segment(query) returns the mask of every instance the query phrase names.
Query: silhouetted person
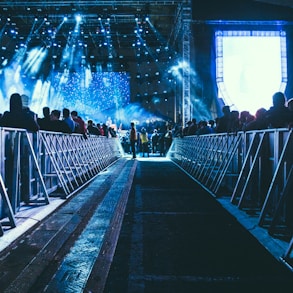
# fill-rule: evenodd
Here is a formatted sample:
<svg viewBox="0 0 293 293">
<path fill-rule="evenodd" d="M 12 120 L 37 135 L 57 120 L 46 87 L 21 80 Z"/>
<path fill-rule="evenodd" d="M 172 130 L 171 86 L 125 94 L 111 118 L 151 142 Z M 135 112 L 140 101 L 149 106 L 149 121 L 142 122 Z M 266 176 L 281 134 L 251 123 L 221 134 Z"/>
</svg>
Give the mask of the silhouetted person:
<svg viewBox="0 0 293 293">
<path fill-rule="evenodd" d="M 104 130 L 100 123 L 97 123 L 96 126 L 100 132 L 100 135 L 103 136 L 104 136 Z"/>
<path fill-rule="evenodd" d="M 206 120 L 203 120 L 199 121 L 198 125 L 198 129 L 196 133 L 198 135 L 211 134 L 212 132 L 212 131 Z"/>
<path fill-rule="evenodd" d="M 232 132 L 236 133 L 240 130 L 240 126 L 239 111 L 235 110 L 233 110 L 232 112 L 231 110 L 230 117 L 230 124 L 228 132 Z"/>
<path fill-rule="evenodd" d="M 165 154 L 165 134 L 163 133 L 161 133 L 158 140 L 158 145 L 160 156 L 164 156 Z"/>
<path fill-rule="evenodd" d="M 222 110 L 223 116 L 217 118 L 216 129 L 216 133 L 221 133 L 230 132 L 231 124 L 231 114 L 230 107 L 226 105 L 227 106 L 223 106 Z"/>
<path fill-rule="evenodd" d="M 291 116 L 289 109 L 285 106 L 286 100 L 285 95 L 281 92 L 277 92 L 272 96 L 273 106 L 267 111 L 266 115 L 268 122 L 269 129 L 270 128 L 287 128 L 289 124 L 290 118 L 290 114 Z"/>
<path fill-rule="evenodd" d="M 261 108 L 257 110 L 255 115 L 255 119 L 247 123 L 245 127 L 242 129 L 245 131 L 254 130 L 258 130 L 267 129 L 268 127 L 268 122 L 266 118 L 266 115 L 267 111 L 265 108 Z"/>
<path fill-rule="evenodd" d="M 189 128 L 192 123 L 192 121 L 188 121 L 186 125 L 183 129 L 182 134 L 184 136 L 188 136 L 189 134 Z"/>
<path fill-rule="evenodd" d="M 39 130 L 39 126 L 32 116 L 26 111 L 23 108 L 22 102 L 20 94 L 16 93 L 15 93 L 11 95 L 10 100 L 10 111 L 6 111 L 3 115 L 0 120 L 0 126 L 5 127 L 19 128 L 26 129 L 26 130 L 34 132 Z"/>
<path fill-rule="evenodd" d="M 97 135 L 97 136 L 101 135 L 101 133 L 99 129 L 95 126 L 94 125 L 92 120 L 88 120 L 87 126 L 87 130 L 89 134 Z"/>
<path fill-rule="evenodd" d="M 68 125 L 64 120 L 60 120 L 61 112 L 60 110 L 52 110 L 50 117 L 51 119 L 50 125 L 50 129 L 49 130 L 54 132 L 71 133 L 73 133 L 72 132 Z"/>
<path fill-rule="evenodd" d="M 142 154 L 144 158 L 145 152 L 149 158 L 149 149 L 148 145 L 149 141 L 148 138 L 148 134 L 145 128 L 143 127 L 141 130 L 140 138 L 141 144 Z"/>
<path fill-rule="evenodd" d="M 70 115 L 70 110 L 67 108 L 63 108 L 62 112 L 63 116 L 63 119 L 65 122 L 69 127 L 72 133 L 75 131 L 76 124 L 73 120 Z"/>
<path fill-rule="evenodd" d="M 23 108 L 24 111 L 27 112 L 37 123 L 37 118 L 38 118 L 36 113 L 32 111 L 29 107 L 29 96 L 28 96 L 24 94 L 21 95 L 21 96 Z"/>
<path fill-rule="evenodd" d="M 83 119 L 79 116 L 77 111 L 72 111 L 71 114 L 71 116 L 73 120 L 76 124 L 76 126 L 74 132 L 82 134 L 84 138 L 87 138 L 86 134 L 87 130 L 86 125 Z"/>
<path fill-rule="evenodd" d="M 155 130 L 154 128 L 153 133 L 151 136 L 152 148 L 152 152 L 155 153 L 157 152 L 158 146 L 159 135 L 156 128 Z"/>
<path fill-rule="evenodd" d="M 131 127 L 129 136 L 130 140 L 130 144 L 133 158 L 136 158 L 136 148 L 137 138 L 138 140 L 137 136 L 137 133 L 134 122 L 131 122 Z"/>
<path fill-rule="evenodd" d="M 109 130 L 107 125 L 105 124 L 107 123 L 103 123 L 102 126 L 104 134 L 103 135 L 107 137 L 109 137 Z"/>
<path fill-rule="evenodd" d="M 197 122 L 195 118 L 194 117 L 191 121 L 191 123 L 188 128 L 187 134 L 188 136 L 193 135 L 195 135 L 198 129 L 198 127 Z"/>
<path fill-rule="evenodd" d="M 168 127 L 167 132 L 166 132 L 164 137 L 165 145 L 165 154 L 167 153 L 171 145 L 173 140 L 173 136 L 171 127 Z"/>
<path fill-rule="evenodd" d="M 50 116 L 50 108 L 46 106 L 47 107 L 43 107 L 42 112 L 43 110 L 43 118 L 38 118 L 37 121 L 40 127 L 40 130 L 50 130 L 51 119 Z"/>
<path fill-rule="evenodd" d="M 117 137 L 117 134 L 114 128 L 110 126 L 108 128 L 109 135 L 112 137 Z"/>
<path fill-rule="evenodd" d="M 211 119 L 208 121 L 208 122 L 210 126 L 211 132 L 211 133 L 215 133 L 216 132 L 215 129 L 215 120 Z"/>
<path fill-rule="evenodd" d="M 245 111 L 241 111 L 239 117 L 239 124 L 240 124 L 239 126 L 240 130 L 244 130 L 245 129 L 247 124 L 254 120 L 255 120 L 255 116 L 251 115 L 249 111 L 243 110 Z"/>
</svg>

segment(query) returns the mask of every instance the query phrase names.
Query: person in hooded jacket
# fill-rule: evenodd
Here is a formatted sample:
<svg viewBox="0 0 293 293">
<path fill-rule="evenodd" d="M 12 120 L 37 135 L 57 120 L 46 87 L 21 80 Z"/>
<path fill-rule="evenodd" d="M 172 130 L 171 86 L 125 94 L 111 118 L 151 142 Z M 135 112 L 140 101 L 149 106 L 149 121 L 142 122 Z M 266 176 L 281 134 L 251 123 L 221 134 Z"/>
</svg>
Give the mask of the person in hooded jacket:
<svg viewBox="0 0 293 293">
<path fill-rule="evenodd" d="M 21 96 L 19 93 L 13 93 L 10 97 L 10 110 L 5 112 L 4 113 L 0 120 L 0 126 L 3 127 L 8 127 L 25 129 L 29 131 L 34 132 L 38 131 L 40 128 L 37 122 L 36 121 L 23 107 Z"/>
</svg>

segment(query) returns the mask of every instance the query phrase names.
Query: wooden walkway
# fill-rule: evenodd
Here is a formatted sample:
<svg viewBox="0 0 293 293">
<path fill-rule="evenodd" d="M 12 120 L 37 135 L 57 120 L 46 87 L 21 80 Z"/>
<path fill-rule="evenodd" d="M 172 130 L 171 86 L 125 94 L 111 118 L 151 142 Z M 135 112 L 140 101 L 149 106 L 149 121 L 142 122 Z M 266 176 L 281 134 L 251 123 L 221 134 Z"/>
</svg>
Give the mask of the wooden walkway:
<svg viewBox="0 0 293 293">
<path fill-rule="evenodd" d="M 289 292 L 293 287 L 293 274 L 265 245 L 264 235 L 261 233 L 262 242 L 257 239 L 256 230 L 253 223 L 243 221 L 243 217 L 224 207 L 225 203 L 214 198 L 173 163 L 165 158 L 150 157 L 134 160 L 123 158 L 100 174 L 85 188 L 69 200 L 60 204 L 56 204 L 56 208 L 25 232 L 21 233 L 1 252 L 0 275 L 0 292 L 100 292 L 129 293 L 228 292 Z M 267 243 L 277 249 L 279 242 Z M 0 241 L 7 239 L 5 234 Z"/>
</svg>

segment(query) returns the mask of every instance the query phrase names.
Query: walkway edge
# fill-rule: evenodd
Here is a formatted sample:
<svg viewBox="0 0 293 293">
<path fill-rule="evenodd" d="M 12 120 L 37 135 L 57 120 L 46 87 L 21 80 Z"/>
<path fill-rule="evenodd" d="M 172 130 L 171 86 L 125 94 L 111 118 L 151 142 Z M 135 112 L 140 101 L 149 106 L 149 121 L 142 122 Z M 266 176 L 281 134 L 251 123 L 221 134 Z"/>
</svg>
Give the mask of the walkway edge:
<svg viewBox="0 0 293 293">
<path fill-rule="evenodd" d="M 29 288 L 35 283 L 50 262 L 58 253 L 73 232 L 76 234 L 81 227 L 87 223 L 89 218 L 95 213 L 100 204 L 117 180 L 127 164 L 127 160 L 118 160 L 115 164 L 107 168 L 114 170 L 109 172 L 105 168 L 105 172 L 100 173 L 89 185 L 85 190 L 80 191 L 80 193 L 66 201 L 63 200 L 63 204 L 56 209 L 53 213 L 43 219 L 39 218 L 40 222 L 36 221 L 27 232 L 13 242 L 11 247 L 17 248 L 19 243 L 24 241 L 27 242 L 26 246 L 34 245 L 36 251 L 37 246 L 40 249 L 30 262 L 25 265 L 21 272 L 8 286 L 4 292 L 28 292 Z M 44 246 L 44 239 L 40 239 L 40 228 L 47 234 L 47 226 L 48 226 L 53 235 L 47 236 L 52 238 L 48 239 Z M 37 224 L 42 224 L 37 229 L 35 228 Z M 59 217 L 61 222 L 56 222 Z M 22 282 L 25 278 L 26 282 Z M 54 222 L 50 224 L 51 220 Z"/>
<path fill-rule="evenodd" d="M 107 193 L 104 199 L 95 211 L 88 223 L 86 227 L 79 236 L 75 243 L 63 260 L 56 273 L 47 286 L 46 292 L 81 292 L 102 292 L 106 282 L 118 240 L 119 235 L 123 220 L 124 214 L 132 184 L 137 164 L 137 160 L 130 160 L 123 169 Z M 86 286 L 95 289 L 85 290 Z"/>
</svg>

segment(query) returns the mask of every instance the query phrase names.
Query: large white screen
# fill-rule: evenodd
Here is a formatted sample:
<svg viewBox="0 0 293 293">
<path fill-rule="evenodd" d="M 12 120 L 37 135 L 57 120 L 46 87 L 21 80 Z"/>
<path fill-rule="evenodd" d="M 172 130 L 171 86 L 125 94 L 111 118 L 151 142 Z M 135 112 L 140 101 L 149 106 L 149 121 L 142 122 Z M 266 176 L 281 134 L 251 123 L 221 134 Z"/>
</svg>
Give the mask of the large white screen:
<svg viewBox="0 0 293 293">
<path fill-rule="evenodd" d="M 262 107 L 268 109 L 272 104 L 272 95 L 282 89 L 282 69 L 281 46 L 280 36 L 227 36 L 223 35 L 222 44 L 223 62 L 222 66 L 223 72 L 223 81 L 225 89 L 223 99 L 230 104 L 231 108 L 240 111 L 248 111 L 252 114 L 255 114 L 256 110 Z"/>
</svg>

